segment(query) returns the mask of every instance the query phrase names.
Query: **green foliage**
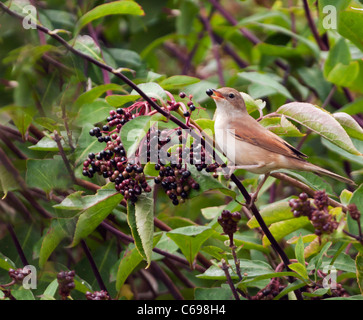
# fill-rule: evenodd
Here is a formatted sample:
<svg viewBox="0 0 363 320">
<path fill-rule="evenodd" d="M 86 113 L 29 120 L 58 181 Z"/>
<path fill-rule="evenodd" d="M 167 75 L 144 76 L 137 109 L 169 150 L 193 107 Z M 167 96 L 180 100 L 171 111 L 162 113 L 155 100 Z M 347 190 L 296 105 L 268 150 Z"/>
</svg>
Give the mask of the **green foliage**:
<svg viewBox="0 0 363 320">
<path fill-rule="evenodd" d="M 231 289 L 235 288 L 240 299 L 362 299 L 363 273 L 363 216 L 356 217 L 347 209 L 354 205 L 363 214 L 363 61 L 363 5 L 357 1 L 334 1 L 337 12 L 335 29 L 328 28 L 324 8 L 332 1 L 308 1 L 315 25 L 308 24 L 301 1 L 289 8 L 289 1 L 220 1 L 221 9 L 212 5 L 213 1 L 65 1 L 49 0 L 38 6 L 36 15 L 23 12 L 23 7 L 37 2 L 14 0 L 0 4 L 0 195 L 0 299 L 36 300 L 85 299 L 105 288 L 112 299 L 160 299 L 231 300 L 236 298 Z M 195 137 L 183 142 L 176 130 L 182 125 L 213 139 L 215 103 L 205 93 L 208 88 L 235 87 L 244 99 L 248 113 L 269 130 L 280 136 L 307 155 L 312 163 L 353 179 L 358 186 L 354 187 L 308 172 L 278 170 L 291 180 L 270 177 L 260 192 L 255 206 L 266 224 L 260 224 L 247 205 L 240 186 L 219 172 L 222 163 L 206 156 L 219 170 L 200 168 L 190 163 L 180 166 L 167 162 L 164 169 L 173 171 L 169 185 L 158 183 L 162 171 L 150 161 L 140 164 L 142 170 L 126 167 L 130 159 L 138 164 L 142 145 L 153 128 L 165 130 L 170 141 L 168 151 L 172 156 L 187 152 L 196 141 Z M 337 227 L 333 230 L 319 235 L 310 214 L 296 214 L 289 201 L 298 199 L 302 183 L 314 213 L 320 212 Z M 37 269 L 37 289 L 28 289 L 12 277 L 10 270 L 24 268 L 25 260 Z M 235 174 L 249 193 L 256 192 L 259 177 L 244 170 L 236 170 Z M 242 217 L 231 223 L 238 226 L 232 236 L 219 222 L 225 209 Z M 74 285 L 68 296 L 57 277 L 63 271 L 75 270 Z M 325 276 L 333 275 L 332 267 L 338 270 L 337 289 L 324 287 Z M 32 19 L 43 27 L 39 30 L 23 29 L 22 16 Z M 319 209 L 313 194 L 323 190 L 330 200 Z M 267 229 L 287 257 L 284 261 L 266 233 Z M 104 141 L 94 134 L 95 127 L 110 140 Z M 137 88 L 149 97 L 150 101 L 142 99 Z M 164 115 L 158 113 L 153 104 L 164 110 Z M 120 123 L 104 127 L 115 119 Z M 226 158 L 217 151 L 218 156 L 226 163 Z M 20 16 L 9 15 L 8 8 Z M 172 287 L 169 295 L 162 294 Z M 101 156 L 105 148 L 109 154 Z M 126 179 L 125 188 L 119 187 Z M 183 171 L 188 173 L 180 180 Z"/>
</svg>

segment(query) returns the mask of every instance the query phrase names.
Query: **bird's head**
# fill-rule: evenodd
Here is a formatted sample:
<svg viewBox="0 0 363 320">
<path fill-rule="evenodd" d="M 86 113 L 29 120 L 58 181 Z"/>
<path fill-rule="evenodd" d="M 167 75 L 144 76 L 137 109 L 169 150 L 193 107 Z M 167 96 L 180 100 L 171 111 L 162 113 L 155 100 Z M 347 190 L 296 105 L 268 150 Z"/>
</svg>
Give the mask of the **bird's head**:
<svg viewBox="0 0 363 320">
<path fill-rule="evenodd" d="M 207 95 L 214 99 L 215 102 L 218 109 L 220 109 L 224 111 L 239 111 L 246 112 L 246 108 L 244 100 L 242 96 L 237 90 L 232 88 L 225 87 L 217 90 L 215 89 L 208 89 L 206 92 Z"/>
</svg>

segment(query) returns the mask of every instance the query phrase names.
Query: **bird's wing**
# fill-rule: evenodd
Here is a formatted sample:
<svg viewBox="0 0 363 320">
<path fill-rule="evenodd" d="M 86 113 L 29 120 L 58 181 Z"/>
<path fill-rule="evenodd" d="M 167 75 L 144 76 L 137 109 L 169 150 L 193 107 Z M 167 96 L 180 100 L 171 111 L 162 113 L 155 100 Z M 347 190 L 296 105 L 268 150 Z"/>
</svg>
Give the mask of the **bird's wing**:
<svg viewBox="0 0 363 320">
<path fill-rule="evenodd" d="M 289 144 L 281 138 L 258 123 L 254 118 L 250 117 L 245 117 L 242 119 L 238 119 L 231 121 L 228 131 L 235 136 L 236 139 L 249 143 L 269 151 L 280 154 L 286 156 L 300 159 L 307 158 L 307 156 Z"/>
</svg>

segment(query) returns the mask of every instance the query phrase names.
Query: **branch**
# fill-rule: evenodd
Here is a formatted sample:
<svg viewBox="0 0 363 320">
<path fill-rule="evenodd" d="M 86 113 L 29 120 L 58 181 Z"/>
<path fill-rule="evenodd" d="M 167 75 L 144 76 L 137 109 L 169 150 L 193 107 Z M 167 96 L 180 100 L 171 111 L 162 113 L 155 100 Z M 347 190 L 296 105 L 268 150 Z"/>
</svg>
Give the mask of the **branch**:
<svg viewBox="0 0 363 320">
<path fill-rule="evenodd" d="M 328 51 L 329 49 L 325 44 L 320 37 L 314 22 L 309 8 L 307 0 L 303 0 L 303 3 L 306 17 L 308 21 L 309 26 L 316 41 L 321 51 Z"/>
<path fill-rule="evenodd" d="M 94 275 L 101 290 L 108 292 L 108 291 L 104 283 L 100 273 L 95 262 L 89 249 L 85 241 L 83 240 L 81 240 L 81 244 L 84 252 L 90 264 Z"/>
<path fill-rule="evenodd" d="M 29 265 L 23 250 L 18 239 L 14 230 L 11 224 L 7 222 L 6 226 L 8 230 L 13 241 L 17 251 L 22 262 L 23 266 L 25 266 Z"/>
</svg>

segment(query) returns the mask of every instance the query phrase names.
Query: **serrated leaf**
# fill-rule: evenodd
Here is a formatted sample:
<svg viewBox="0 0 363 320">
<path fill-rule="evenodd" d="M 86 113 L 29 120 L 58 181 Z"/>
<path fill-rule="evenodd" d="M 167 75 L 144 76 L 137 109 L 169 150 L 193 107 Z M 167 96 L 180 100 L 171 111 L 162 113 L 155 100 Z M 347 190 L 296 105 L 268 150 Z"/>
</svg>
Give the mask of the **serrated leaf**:
<svg viewBox="0 0 363 320">
<path fill-rule="evenodd" d="M 31 187 L 39 188 L 43 190 L 48 192 L 54 189 L 66 189 L 72 185 L 72 182 L 63 160 L 62 160 L 60 156 L 57 156 L 52 159 L 42 159 L 44 160 L 31 159 L 27 160 L 26 184 Z"/>
<path fill-rule="evenodd" d="M 132 232 L 136 247 L 140 254 L 147 262 L 147 267 L 150 265 L 153 246 L 154 226 L 154 205 L 153 192 L 143 193 L 138 197 L 138 201 L 133 205 L 129 200 L 127 207 L 127 215 L 128 223 Z"/>
<path fill-rule="evenodd" d="M 276 112 L 284 115 L 288 118 L 293 120 L 303 125 L 336 145 L 349 152 L 356 155 L 362 155 L 353 144 L 350 138 L 338 121 L 327 111 L 309 103 L 295 102 L 291 102 L 280 107 Z"/>
<path fill-rule="evenodd" d="M 103 199 L 98 201 L 91 206 L 86 208 L 85 210 L 81 211 L 77 222 L 72 243 L 71 243 L 70 247 L 73 247 L 78 244 L 80 240 L 84 239 L 97 228 L 97 227 L 112 211 L 121 201 L 124 197 L 119 193 L 114 193 L 109 195 Z"/>
<path fill-rule="evenodd" d="M 136 2 L 132 1 L 113 1 L 115 2 L 106 3 L 98 6 L 92 9 L 83 15 L 79 20 L 76 27 L 75 31 L 76 35 L 84 26 L 93 21 L 100 18 L 110 15 L 120 15 L 124 14 L 131 15 L 143 15 L 145 14 L 141 7 Z"/>
</svg>

